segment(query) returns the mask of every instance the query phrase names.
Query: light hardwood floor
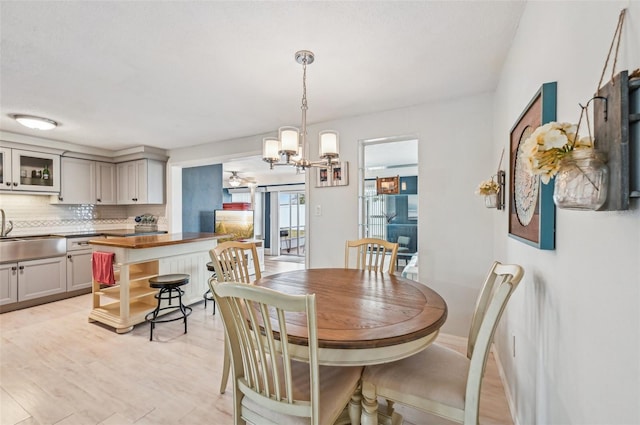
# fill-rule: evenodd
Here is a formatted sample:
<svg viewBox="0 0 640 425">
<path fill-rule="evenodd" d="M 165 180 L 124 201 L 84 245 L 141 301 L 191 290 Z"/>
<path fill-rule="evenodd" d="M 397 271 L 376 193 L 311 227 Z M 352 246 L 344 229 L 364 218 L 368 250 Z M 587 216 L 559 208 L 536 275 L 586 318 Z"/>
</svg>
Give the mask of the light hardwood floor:
<svg viewBox="0 0 640 425">
<path fill-rule="evenodd" d="M 232 424 L 232 395 L 230 389 L 222 396 L 218 391 L 221 374 L 224 332 L 219 316 L 212 314 L 211 303 L 204 309 L 203 303 L 195 304 L 188 320 L 188 334 L 183 334 L 182 321 L 156 325 L 153 342 L 149 341 L 149 326 L 144 324 L 136 326 L 132 332 L 120 336 L 110 328 L 87 321 L 91 300 L 89 294 L 70 299 L 0 315 L 0 425 L 70 425 L 185 424 Z M 481 405 L 481 424 L 512 424 L 502 386 L 492 356 L 484 381 Z M 451 423 L 396 405 L 407 425 L 442 424 Z M 303 264 L 267 261 L 265 274 L 301 268 Z M 439 341 L 458 349 L 464 350 L 459 338 L 451 338 L 441 335 Z"/>
</svg>

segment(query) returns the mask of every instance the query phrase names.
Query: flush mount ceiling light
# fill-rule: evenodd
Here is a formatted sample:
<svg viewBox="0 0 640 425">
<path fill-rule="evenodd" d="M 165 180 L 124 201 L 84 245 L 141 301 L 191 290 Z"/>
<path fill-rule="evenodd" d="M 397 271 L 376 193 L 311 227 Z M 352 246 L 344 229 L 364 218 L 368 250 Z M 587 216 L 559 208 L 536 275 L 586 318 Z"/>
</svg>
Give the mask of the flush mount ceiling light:
<svg viewBox="0 0 640 425">
<path fill-rule="evenodd" d="M 302 119 L 301 128 L 291 127 L 280 127 L 278 138 L 268 137 L 263 139 L 263 160 L 269 163 L 272 170 L 275 165 L 291 165 L 302 171 L 310 167 L 330 167 L 339 160 L 339 144 L 338 131 L 320 131 L 319 155 L 322 160 L 313 162 L 307 159 L 308 153 L 306 123 L 307 100 L 306 93 L 306 66 L 314 62 L 314 54 L 306 50 L 302 50 L 295 53 L 296 62 L 303 66 L 303 91 L 301 108 L 302 112 Z"/>
<path fill-rule="evenodd" d="M 238 187 L 242 183 L 242 179 L 237 175 L 237 171 L 231 171 L 232 175 L 229 177 L 228 182 L 230 186 L 234 187 Z"/>
<path fill-rule="evenodd" d="M 31 129 L 42 130 L 50 130 L 57 127 L 58 123 L 55 121 L 45 118 L 27 115 L 15 114 L 11 116 L 22 125 Z"/>
</svg>

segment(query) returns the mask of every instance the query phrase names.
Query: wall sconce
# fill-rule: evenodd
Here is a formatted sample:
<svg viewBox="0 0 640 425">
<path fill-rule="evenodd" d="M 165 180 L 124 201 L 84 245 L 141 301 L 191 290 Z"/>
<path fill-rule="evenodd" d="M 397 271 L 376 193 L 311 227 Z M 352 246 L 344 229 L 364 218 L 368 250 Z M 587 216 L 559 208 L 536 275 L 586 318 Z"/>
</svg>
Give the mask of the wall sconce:
<svg viewBox="0 0 640 425">
<path fill-rule="evenodd" d="M 498 170 L 496 174 L 492 176 L 490 180 L 486 180 L 481 182 L 475 193 L 484 197 L 485 208 L 494 208 L 501 210 L 505 208 L 505 171 Z"/>
</svg>

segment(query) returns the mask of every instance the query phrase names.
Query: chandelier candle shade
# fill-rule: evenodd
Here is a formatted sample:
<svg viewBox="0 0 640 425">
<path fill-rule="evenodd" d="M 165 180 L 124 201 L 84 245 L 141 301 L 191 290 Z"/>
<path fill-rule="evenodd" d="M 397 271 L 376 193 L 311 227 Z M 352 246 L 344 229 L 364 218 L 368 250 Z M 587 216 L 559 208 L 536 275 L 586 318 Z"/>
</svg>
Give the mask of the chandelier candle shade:
<svg viewBox="0 0 640 425">
<path fill-rule="evenodd" d="M 319 133 L 319 153 L 320 161 L 311 161 L 307 159 L 308 149 L 307 145 L 306 112 L 308 108 L 306 93 L 306 67 L 314 61 L 314 54 L 306 50 L 302 50 L 295 53 L 296 62 L 303 66 L 303 92 L 301 108 L 302 112 L 301 128 L 287 126 L 279 128 L 278 137 L 267 137 L 263 139 L 263 160 L 269 163 L 272 170 L 275 165 L 292 165 L 301 172 L 310 167 L 323 167 L 332 168 L 334 164 L 338 162 L 339 154 L 339 132 L 327 130 Z"/>
</svg>

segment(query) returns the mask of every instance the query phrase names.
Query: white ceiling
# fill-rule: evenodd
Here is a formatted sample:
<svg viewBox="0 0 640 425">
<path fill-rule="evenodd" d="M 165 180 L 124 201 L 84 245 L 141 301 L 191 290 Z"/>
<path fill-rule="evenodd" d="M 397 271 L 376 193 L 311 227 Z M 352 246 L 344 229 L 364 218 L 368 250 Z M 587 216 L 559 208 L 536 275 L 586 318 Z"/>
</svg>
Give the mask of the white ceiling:
<svg viewBox="0 0 640 425">
<path fill-rule="evenodd" d="M 0 8 L 1 57 L 0 62 L 0 128 L 5 131 L 115 150 L 142 145 L 170 149 L 271 132 L 283 125 L 299 125 L 302 70 L 293 58 L 296 50 L 307 49 L 315 52 L 316 60 L 308 69 L 308 121 L 315 123 L 493 90 L 525 4 L 521 1 L 439 1 L 297 2 L 271 1 L 1 1 Z M 33 114 L 59 121 L 61 127 L 46 133 L 23 128 L 8 116 L 13 113 Z"/>
</svg>

